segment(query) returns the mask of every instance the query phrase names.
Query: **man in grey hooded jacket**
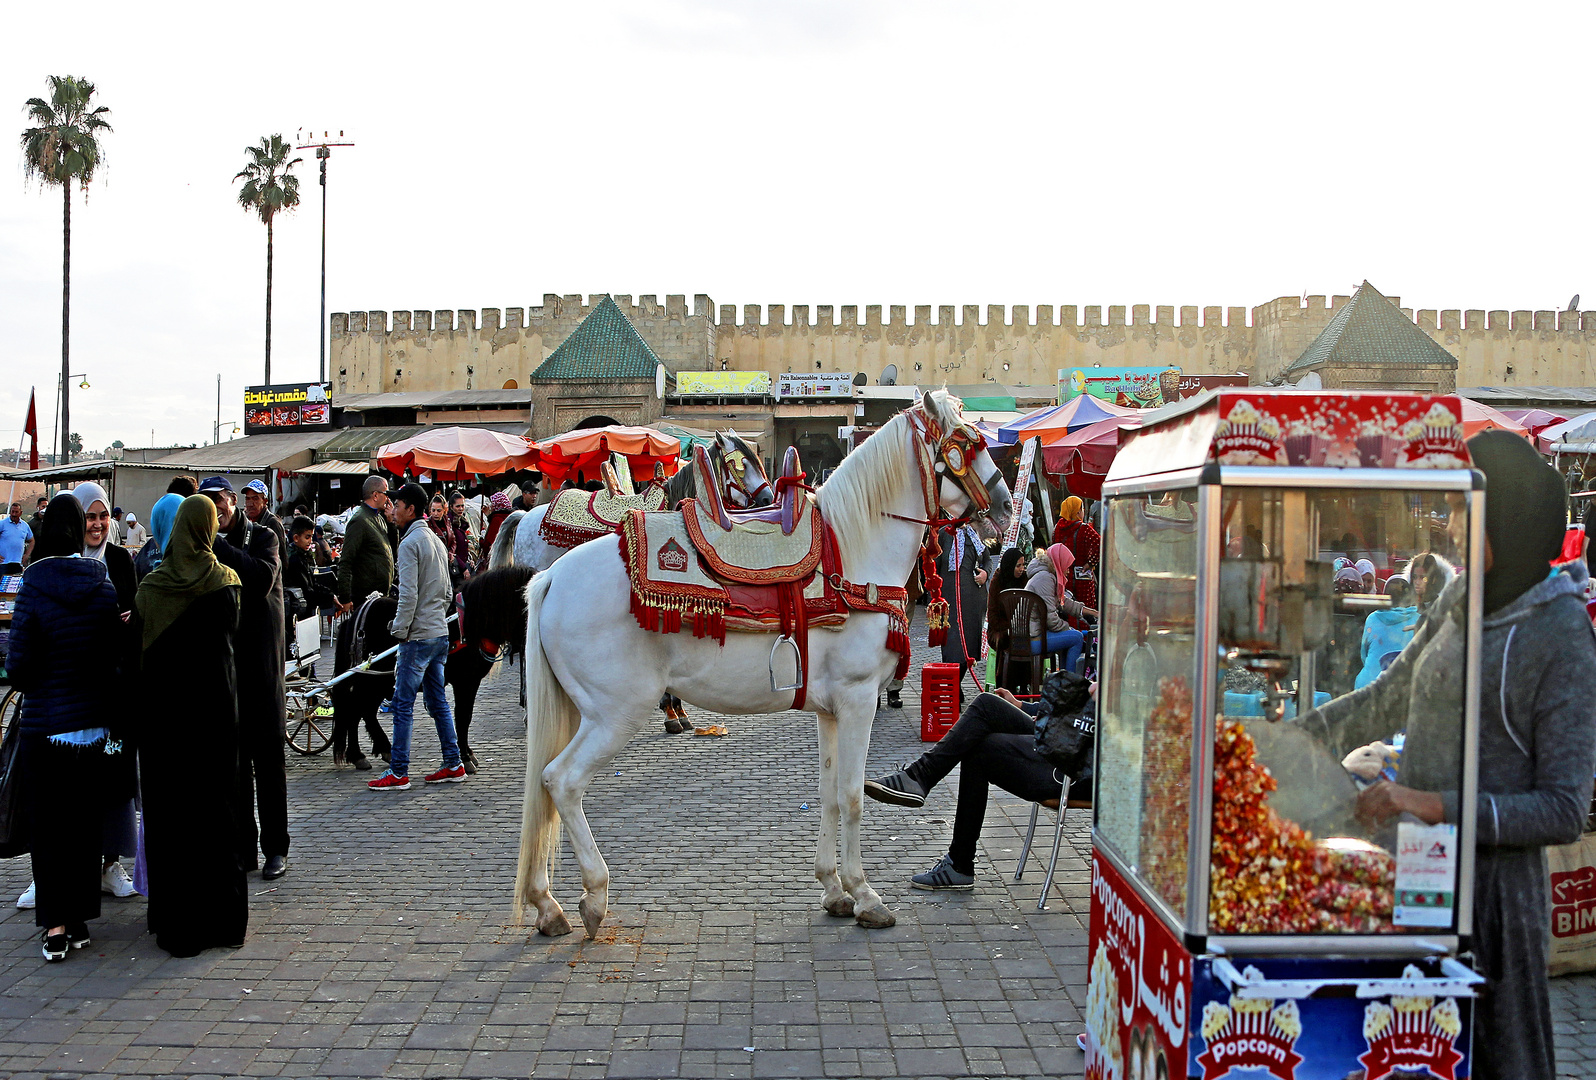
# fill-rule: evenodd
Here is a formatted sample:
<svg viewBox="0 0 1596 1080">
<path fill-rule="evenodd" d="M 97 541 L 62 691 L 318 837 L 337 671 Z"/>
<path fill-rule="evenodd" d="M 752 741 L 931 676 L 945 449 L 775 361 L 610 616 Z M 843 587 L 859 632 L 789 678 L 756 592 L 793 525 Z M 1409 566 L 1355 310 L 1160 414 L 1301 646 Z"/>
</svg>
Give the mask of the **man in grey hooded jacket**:
<svg viewBox="0 0 1596 1080">
<path fill-rule="evenodd" d="M 1479 1079 L 1556 1076 L 1547 969 L 1550 931 L 1545 846 L 1578 840 L 1589 811 L 1596 760 L 1596 708 L 1588 689 L 1596 683 L 1596 637 L 1583 607 L 1587 568 L 1577 561 L 1552 571 L 1548 563 L 1559 555 L 1566 521 L 1566 489 L 1563 481 L 1520 436 L 1489 430 L 1468 441 L 1474 464 L 1486 474 L 1484 614 L 1480 655 L 1479 748 L 1473 954 L 1488 984 L 1475 1006 L 1472 1076 Z M 1393 665 L 1370 684 L 1305 716 L 1302 723 L 1326 745 L 1349 749 L 1404 726 L 1408 732 L 1398 783 L 1380 781 L 1361 794 L 1359 815 L 1380 823 L 1408 814 L 1430 824 L 1459 821 L 1457 729 L 1466 632 L 1466 577 L 1460 574 L 1440 594 L 1416 636 Z"/>
<path fill-rule="evenodd" d="M 443 755 L 443 767 L 423 778 L 426 783 L 463 782 L 467 774 L 461 762 L 453 720 L 445 690 L 445 665 L 449 648 L 447 616 L 453 598 L 448 569 L 448 556 L 441 541 L 424 522 L 429 497 L 416 483 L 406 484 L 395 497 L 395 521 L 403 534 L 397 551 L 398 607 L 388 630 L 400 642 L 395 671 L 392 747 L 389 770 L 367 785 L 374 791 L 395 791 L 409 789 L 409 746 L 417 690 L 423 693 L 427 711 L 434 719 Z"/>
</svg>

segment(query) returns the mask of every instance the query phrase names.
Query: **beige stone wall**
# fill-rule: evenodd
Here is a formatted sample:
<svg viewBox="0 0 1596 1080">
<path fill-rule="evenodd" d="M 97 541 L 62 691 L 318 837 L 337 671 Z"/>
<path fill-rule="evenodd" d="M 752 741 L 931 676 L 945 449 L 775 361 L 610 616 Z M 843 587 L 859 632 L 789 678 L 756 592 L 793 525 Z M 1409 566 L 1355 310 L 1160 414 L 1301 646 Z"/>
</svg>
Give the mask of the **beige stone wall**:
<svg viewBox="0 0 1596 1080">
<path fill-rule="evenodd" d="M 700 293 L 688 309 L 685 296 L 614 297 L 671 371 L 721 368 L 770 372 L 863 371 L 873 381 L 887 364 L 897 364 L 900 383 L 974 383 L 988 380 L 1021 385 L 1053 385 L 1059 369 L 1082 366 L 1171 365 L 1193 374 L 1247 373 L 1260 382 L 1275 377 L 1306 348 L 1349 297 L 1280 297 L 1255 307 L 1135 306 L 1086 307 L 1041 305 L 937 307 L 882 306 L 833 306 L 720 305 Z M 472 310 L 361 312 L 331 316 L 331 371 L 336 393 L 497 388 L 512 379 L 525 388 L 529 374 L 591 310 L 600 296 L 549 295 L 541 307 L 497 309 Z M 1459 360 L 1456 385 L 1589 385 L 1596 374 L 1596 313 L 1403 310 Z"/>
</svg>

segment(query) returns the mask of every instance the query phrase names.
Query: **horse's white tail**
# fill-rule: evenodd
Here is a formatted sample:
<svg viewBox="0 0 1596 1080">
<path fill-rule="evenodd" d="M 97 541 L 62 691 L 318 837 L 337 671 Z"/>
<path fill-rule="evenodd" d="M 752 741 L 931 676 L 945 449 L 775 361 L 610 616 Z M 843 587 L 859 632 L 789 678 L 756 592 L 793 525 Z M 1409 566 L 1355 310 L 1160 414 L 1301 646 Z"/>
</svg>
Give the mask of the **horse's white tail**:
<svg viewBox="0 0 1596 1080">
<path fill-rule="evenodd" d="M 523 510 L 515 510 L 503 522 L 491 548 L 489 564 L 490 568 L 497 568 L 514 565 L 514 541 L 520 522 L 528 512 Z"/>
<path fill-rule="evenodd" d="M 540 611 L 553 577 L 542 573 L 528 587 L 526 648 L 522 660 L 525 671 L 527 703 L 527 754 L 520 853 L 512 909 L 517 924 L 523 922 L 526 904 L 535 900 L 531 889 L 537 868 L 546 868 L 558 846 L 560 821 L 558 810 L 542 782 L 543 769 L 572 741 L 581 717 L 549 665 L 539 638 Z"/>
</svg>

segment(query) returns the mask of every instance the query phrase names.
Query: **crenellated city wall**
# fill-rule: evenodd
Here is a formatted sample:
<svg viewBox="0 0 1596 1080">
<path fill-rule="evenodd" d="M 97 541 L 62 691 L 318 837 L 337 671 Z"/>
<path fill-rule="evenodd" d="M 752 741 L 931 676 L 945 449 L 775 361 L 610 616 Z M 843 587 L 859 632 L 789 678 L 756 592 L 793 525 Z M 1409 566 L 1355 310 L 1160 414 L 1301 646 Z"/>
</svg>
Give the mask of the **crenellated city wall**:
<svg viewBox="0 0 1596 1080">
<path fill-rule="evenodd" d="M 1311 343 L 1348 296 L 1281 297 L 1255 307 L 1128 306 L 1024 305 L 914 306 L 860 306 L 758 305 L 716 305 L 700 293 L 689 308 L 685 295 L 613 297 L 670 370 L 762 370 L 770 373 L 828 371 L 864 372 L 873 382 L 888 364 L 897 365 L 900 382 L 966 384 L 987 381 L 1025 385 L 1052 385 L 1060 367 L 1170 365 L 1192 374 L 1247 373 L 1259 382 L 1274 378 Z M 513 380 L 523 387 L 530 373 L 586 316 L 602 295 L 546 295 L 541 307 L 359 312 L 332 314 L 330 353 L 335 390 L 346 393 L 498 388 Z M 1400 309 L 1458 359 L 1457 385 L 1590 385 L 1596 372 L 1596 312 Z"/>
</svg>

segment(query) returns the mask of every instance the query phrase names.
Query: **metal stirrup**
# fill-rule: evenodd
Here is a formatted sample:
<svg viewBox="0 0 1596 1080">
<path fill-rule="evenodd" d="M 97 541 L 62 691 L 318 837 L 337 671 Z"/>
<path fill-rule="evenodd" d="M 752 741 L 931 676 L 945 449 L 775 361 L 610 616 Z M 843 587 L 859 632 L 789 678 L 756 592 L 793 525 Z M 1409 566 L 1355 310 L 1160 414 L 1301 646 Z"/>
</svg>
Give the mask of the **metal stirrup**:
<svg viewBox="0 0 1596 1080">
<path fill-rule="evenodd" d="M 772 692 L 777 693 L 800 690 L 804 685 L 804 675 L 802 658 L 795 638 L 781 633 L 773 644 L 770 656 L 770 680 Z M 784 643 L 791 648 L 796 669 L 796 682 L 789 685 L 778 685 L 775 670 L 776 654 Z"/>
</svg>

